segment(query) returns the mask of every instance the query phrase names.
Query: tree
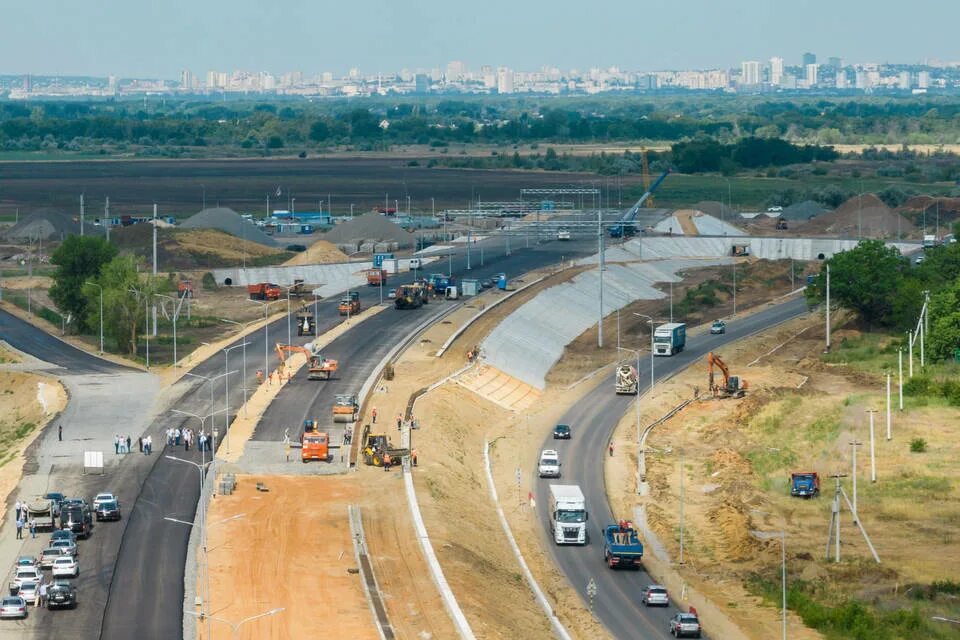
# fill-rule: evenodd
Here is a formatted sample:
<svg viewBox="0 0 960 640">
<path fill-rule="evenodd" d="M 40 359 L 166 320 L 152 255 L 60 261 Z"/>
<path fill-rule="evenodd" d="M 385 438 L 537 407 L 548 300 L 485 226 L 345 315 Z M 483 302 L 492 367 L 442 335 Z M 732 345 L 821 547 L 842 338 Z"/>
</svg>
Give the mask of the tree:
<svg viewBox="0 0 960 640">
<path fill-rule="evenodd" d="M 316 120 L 311 125 L 309 135 L 310 140 L 317 142 L 321 142 L 327 139 L 331 133 L 326 122 L 322 120 Z"/>
<path fill-rule="evenodd" d="M 118 350 L 125 350 L 132 355 L 136 354 L 137 339 L 143 326 L 146 312 L 144 299 L 159 291 L 162 282 L 157 278 L 143 275 L 138 263 L 140 259 L 130 254 L 115 257 L 102 267 L 97 283 L 102 287 L 104 333 L 113 340 Z M 87 321 L 91 326 L 99 322 L 99 301 L 100 289 L 88 283 L 81 291 L 87 300 Z"/>
<path fill-rule="evenodd" d="M 98 324 L 87 324 L 89 297 L 82 292 L 86 281 L 97 278 L 102 267 L 116 256 L 118 250 L 102 238 L 93 236 L 68 236 L 51 257 L 51 262 L 58 267 L 53 276 L 53 284 L 49 291 L 49 295 L 62 314 L 75 317 L 77 330 L 85 330 Z"/>
<path fill-rule="evenodd" d="M 858 313 L 866 326 L 878 325 L 890 325 L 893 321 L 894 300 L 902 280 L 901 269 L 904 263 L 898 249 L 887 246 L 881 240 L 863 240 L 854 249 L 837 253 L 827 261 L 831 271 L 831 300 L 846 308 Z M 826 286 L 826 269 L 822 269 L 815 286 L 807 289 L 808 300 L 819 301 L 824 298 Z"/>
<path fill-rule="evenodd" d="M 927 338 L 927 344 L 933 359 L 946 359 L 952 357 L 955 349 L 960 349 L 960 279 L 957 279 L 953 284 L 931 297 L 929 309 L 930 317 L 930 334 Z"/>
</svg>

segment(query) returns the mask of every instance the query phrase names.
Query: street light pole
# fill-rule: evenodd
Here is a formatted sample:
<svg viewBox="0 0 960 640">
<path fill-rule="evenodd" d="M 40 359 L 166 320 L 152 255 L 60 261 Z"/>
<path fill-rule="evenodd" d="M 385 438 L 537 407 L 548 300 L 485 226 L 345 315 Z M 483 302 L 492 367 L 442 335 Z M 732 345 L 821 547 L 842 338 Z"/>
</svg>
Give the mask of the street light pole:
<svg viewBox="0 0 960 640">
<path fill-rule="evenodd" d="M 87 281 L 88 284 L 99 287 L 99 310 L 100 348 L 99 352 L 101 356 L 104 351 L 104 343 L 103 320 L 103 289 L 101 285 L 91 281 Z"/>
<path fill-rule="evenodd" d="M 243 376 L 242 380 L 243 384 L 244 400 L 244 417 L 247 417 L 247 410 L 246 406 L 247 400 L 247 383 L 248 379 L 247 374 L 246 355 L 246 351 L 245 347 L 250 343 L 245 341 L 241 346 L 243 347 L 242 353 L 243 371 Z M 244 324 L 231 320 L 223 318 L 220 318 L 221 321 L 227 323 L 243 327 L 242 331 L 246 331 L 250 324 L 257 321 L 251 321 Z M 229 451 L 229 439 L 228 441 L 228 453 Z"/>
<path fill-rule="evenodd" d="M 265 376 L 269 376 L 269 335 L 268 330 L 269 326 L 268 315 L 268 308 L 272 301 L 251 300 L 251 302 L 262 305 L 264 309 L 264 330 L 265 334 L 264 341 L 265 339 L 264 354 L 264 369 L 263 371 Z"/>
<path fill-rule="evenodd" d="M 226 416 L 225 425 L 225 435 L 227 443 L 227 454 L 230 453 L 229 441 L 230 425 L 229 402 L 229 352 L 233 349 L 242 347 L 244 350 L 243 366 L 244 406 L 246 406 L 246 389 L 245 385 L 246 375 L 245 346 L 250 343 L 246 341 L 239 345 L 235 345 L 223 349 L 225 356 L 225 370 L 224 374 L 225 380 L 225 396 L 224 394 Z M 218 444 L 214 441 L 214 445 Z"/>
<path fill-rule="evenodd" d="M 237 623 L 233 623 L 223 618 L 209 615 L 205 616 L 209 620 L 215 620 L 231 627 L 233 639 L 239 638 L 239 632 L 242 625 L 264 617 L 271 616 L 286 610 L 281 607 L 243 619 Z M 204 615 L 189 611 L 185 611 L 185 613 L 198 617 L 203 621 Z"/>
<path fill-rule="evenodd" d="M 782 640 L 787 640 L 787 590 L 786 571 L 785 548 L 785 532 L 786 524 L 785 519 L 779 532 L 781 545 L 781 560 L 782 610 Z M 773 514 L 755 509 L 751 509 L 752 512 L 764 515 L 772 516 Z"/>
<path fill-rule="evenodd" d="M 644 318 L 647 320 L 650 326 L 650 390 L 652 393 L 654 386 L 654 319 L 650 316 L 634 312 L 633 315 Z"/>
<path fill-rule="evenodd" d="M 174 347 L 173 352 L 173 366 L 175 369 L 178 365 L 177 352 L 177 321 L 182 303 L 185 298 L 185 296 L 179 299 L 179 304 L 176 298 L 162 294 L 155 294 L 156 296 L 170 299 L 173 303 L 173 312 L 172 316 L 173 332 L 173 343 Z"/>
</svg>

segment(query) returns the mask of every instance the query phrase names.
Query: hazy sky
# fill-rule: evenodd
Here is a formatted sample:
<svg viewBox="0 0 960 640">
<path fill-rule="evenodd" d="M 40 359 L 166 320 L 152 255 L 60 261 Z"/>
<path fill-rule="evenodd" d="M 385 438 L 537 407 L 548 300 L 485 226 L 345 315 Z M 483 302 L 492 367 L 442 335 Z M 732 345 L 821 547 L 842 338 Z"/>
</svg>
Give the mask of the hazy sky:
<svg viewBox="0 0 960 640">
<path fill-rule="evenodd" d="M 461 60 L 476 70 L 482 63 L 531 71 L 549 63 L 563 69 L 618 66 L 626 70 L 644 70 L 738 66 L 740 61 L 780 55 L 790 64 L 797 64 L 803 51 L 814 51 L 821 60 L 837 55 L 850 62 L 921 62 L 926 59 L 960 60 L 955 31 L 960 18 L 960 2 L 941 0 L 651 0 L 476 0 L 93 0 L 0 0 L 0 73 L 79 74 L 176 78 L 182 68 L 201 75 L 208 70 L 335 72 L 338 76 L 354 65 L 364 73 L 445 66 L 448 60 Z"/>
</svg>

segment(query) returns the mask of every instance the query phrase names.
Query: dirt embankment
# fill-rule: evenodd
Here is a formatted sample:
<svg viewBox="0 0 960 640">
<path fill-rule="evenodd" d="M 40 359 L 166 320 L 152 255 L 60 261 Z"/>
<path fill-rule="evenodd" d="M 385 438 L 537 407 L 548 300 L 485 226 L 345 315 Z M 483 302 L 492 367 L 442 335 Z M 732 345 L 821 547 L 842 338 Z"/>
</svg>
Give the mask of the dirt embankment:
<svg viewBox="0 0 960 640">
<path fill-rule="evenodd" d="M 960 465 L 956 464 L 960 434 L 960 411 L 952 407 L 925 405 L 893 413 L 893 438 L 885 440 L 884 377 L 821 360 L 823 341 L 822 317 L 794 321 L 723 349 L 720 353 L 733 373 L 748 380 L 750 387 L 746 398 L 696 401 L 667 423 L 654 429 L 648 440 L 647 471 L 650 493 L 643 499 L 651 527 L 674 560 L 679 554 L 680 472 L 684 471 L 684 565 L 680 576 L 722 608 L 743 629 L 756 639 L 777 637 L 779 621 L 776 603 L 763 603 L 750 586 L 759 577 L 779 589 L 779 530 L 786 530 L 788 581 L 810 593 L 836 593 L 826 604 L 838 605 L 848 596 L 876 604 L 878 612 L 916 606 L 903 593 L 905 584 L 953 579 L 959 569 L 951 523 L 960 516 L 956 495 L 960 480 Z M 851 474 L 851 440 L 863 441 L 858 460 L 859 514 L 885 564 L 878 568 L 844 506 L 842 519 L 842 563 L 823 561 L 834 484 L 830 474 Z M 628 456 L 612 458 L 605 473 L 614 510 L 631 510 L 636 501 L 635 416 L 629 415 L 618 426 L 617 445 Z M 697 364 L 659 387 L 643 405 L 642 424 L 648 424 L 707 383 L 705 364 Z M 789 497 L 789 474 L 798 471 L 818 471 L 823 491 L 819 499 L 805 500 Z M 877 484 L 870 483 L 868 409 L 878 409 L 876 428 Z M 791 612 L 789 623 L 791 637 L 819 637 Z M 926 454 L 911 453 L 911 441 L 920 436 L 928 442 Z M 836 331 L 833 344 L 839 345 L 851 332 Z M 849 477 L 843 480 L 847 493 L 853 496 Z"/>
</svg>

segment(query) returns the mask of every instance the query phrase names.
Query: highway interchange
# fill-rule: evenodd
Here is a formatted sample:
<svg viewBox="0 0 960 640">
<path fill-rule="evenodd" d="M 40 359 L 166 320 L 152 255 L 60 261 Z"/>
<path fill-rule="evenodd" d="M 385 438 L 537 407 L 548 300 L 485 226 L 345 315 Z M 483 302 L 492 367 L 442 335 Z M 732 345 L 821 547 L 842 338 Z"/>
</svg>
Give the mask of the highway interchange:
<svg viewBox="0 0 960 640">
<path fill-rule="evenodd" d="M 180 637 L 182 630 L 184 583 L 189 527 L 164 521 L 165 515 L 192 522 L 199 494 L 198 478 L 193 467 L 167 459 L 159 445 L 155 456 L 130 456 L 97 485 L 85 481 L 84 493 L 114 489 L 126 507 L 123 526 L 99 527 L 84 551 L 97 562 L 84 581 L 84 606 L 65 615 L 45 615 L 39 622 L 37 637 L 54 637 L 69 624 L 71 638 L 133 637 L 149 628 L 152 637 Z M 611 572 L 604 566 L 596 531 L 611 518 L 603 489 L 602 456 L 611 431 L 632 399 L 612 394 L 612 384 L 601 384 L 562 419 L 574 427 L 574 440 L 559 446 L 564 464 L 564 483 L 580 484 L 588 500 L 594 541 L 586 548 L 556 547 L 544 536 L 551 553 L 582 597 L 588 580 L 595 577 L 600 590 L 595 613 L 615 637 L 665 637 L 669 612 L 642 610 L 637 601 L 640 587 L 652 582 L 643 572 Z M 410 313 L 386 310 L 349 330 L 323 350 L 325 355 L 340 360 L 339 378 L 329 383 L 307 382 L 304 370 L 283 390 L 264 415 L 253 440 L 279 443 L 287 430 L 295 434 L 305 417 L 328 416 L 334 393 L 356 392 L 387 352 L 416 326 L 453 302 L 441 302 Z M 476 245 L 471 252 L 472 271 L 466 271 L 466 249 L 458 247 L 451 262 L 457 277 L 486 277 L 503 270 L 510 278 L 561 260 L 586 256 L 595 252 L 595 238 L 524 248 L 522 238 L 515 235 L 510 256 L 502 239 L 495 236 L 484 243 L 483 265 Z M 8 342 L 25 352 L 75 372 L 110 370 L 117 366 L 73 348 L 0 311 L 0 328 Z M 766 310 L 730 325 L 727 335 L 693 338 L 686 352 L 657 362 L 657 378 L 673 373 L 719 345 L 797 315 L 805 308 L 800 300 Z M 173 387 L 169 406 L 205 416 L 224 407 L 223 379 L 212 383 L 186 376 Z M 286 340 L 286 318 L 270 323 L 268 343 L 261 329 L 231 344 L 247 343 L 246 387 L 255 387 L 255 369 L 261 368 L 266 343 L 271 367 L 275 366 L 274 342 Z M 167 411 L 158 415 L 148 430 L 158 445 L 164 442 L 163 433 L 171 426 L 195 425 L 196 421 Z M 334 298 L 318 303 L 319 334 L 341 322 Z M 214 356 L 192 368 L 192 373 L 210 378 L 224 372 L 223 356 Z M 239 374 L 231 376 L 229 405 L 234 408 L 242 404 L 243 392 Z M 380 292 L 373 287 L 360 290 L 364 307 L 379 303 Z M 547 481 L 537 485 L 541 516 L 545 518 Z M 230 369 L 242 369 L 239 348 L 231 352 Z M 199 453 L 180 450 L 174 454 L 199 463 Z M 409 275 L 390 281 L 388 288 L 410 279 Z M 446 257 L 436 268 L 425 271 L 446 271 Z"/>
</svg>

